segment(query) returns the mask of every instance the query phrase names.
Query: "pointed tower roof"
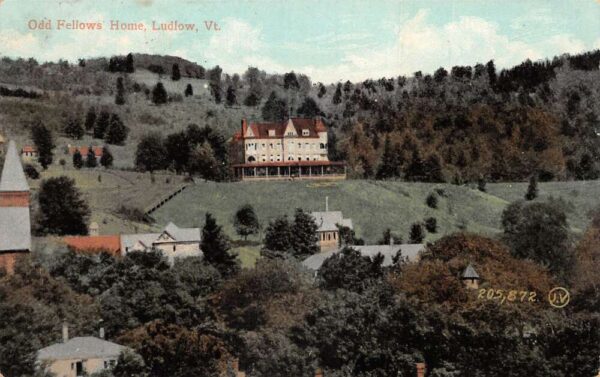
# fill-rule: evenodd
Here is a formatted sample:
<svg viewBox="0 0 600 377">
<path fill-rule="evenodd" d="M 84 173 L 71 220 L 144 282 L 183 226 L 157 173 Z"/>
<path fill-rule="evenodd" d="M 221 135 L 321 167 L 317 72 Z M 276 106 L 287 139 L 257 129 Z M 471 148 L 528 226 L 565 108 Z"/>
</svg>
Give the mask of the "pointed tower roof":
<svg viewBox="0 0 600 377">
<path fill-rule="evenodd" d="M 463 275 L 463 279 L 480 279 L 480 278 L 478 274 L 475 270 L 471 264 L 469 264 L 464 271 Z"/>
<path fill-rule="evenodd" d="M 8 147 L 0 181 L 0 192 L 15 191 L 20 192 L 29 191 L 29 188 L 17 150 L 15 141 L 11 140 L 8 145 Z"/>
</svg>

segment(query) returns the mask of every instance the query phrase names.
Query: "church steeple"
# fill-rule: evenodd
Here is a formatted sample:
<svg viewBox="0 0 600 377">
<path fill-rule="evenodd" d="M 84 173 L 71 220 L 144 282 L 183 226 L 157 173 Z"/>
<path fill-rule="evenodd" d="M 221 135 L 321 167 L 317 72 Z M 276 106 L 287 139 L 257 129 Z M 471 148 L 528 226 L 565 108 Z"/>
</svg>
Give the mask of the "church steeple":
<svg viewBox="0 0 600 377">
<path fill-rule="evenodd" d="M 17 150 L 15 142 L 12 139 L 9 143 L 0 181 L 0 207 L 29 207 L 29 188 Z"/>
</svg>

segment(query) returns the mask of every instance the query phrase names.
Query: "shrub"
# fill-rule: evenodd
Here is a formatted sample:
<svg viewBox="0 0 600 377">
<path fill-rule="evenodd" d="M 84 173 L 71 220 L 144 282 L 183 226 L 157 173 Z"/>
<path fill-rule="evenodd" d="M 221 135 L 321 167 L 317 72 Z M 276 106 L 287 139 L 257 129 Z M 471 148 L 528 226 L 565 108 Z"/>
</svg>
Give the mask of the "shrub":
<svg viewBox="0 0 600 377">
<path fill-rule="evenodd" d="M 427 196 L 426 201 L 426 203 L 428 207 L 435 209 L 439 208 L 438 207 L 438 198 L 436 194 L 432 193 L 431 193 Z"/>
<path fill-rule="evenodd" d="M 437 231 L 437 222 L 436 218 L 432 217 L 430 217 L 425 220 L 425 227 L 428 232 L 432 233 L 436 233 Z"/>
<path fill-rule="evenodd" d="M 39 179 L 40 175 L 38 171 L 36 170 L 34 166 L 30 164 L 26 164 L 24 167 L 24 171 L 27 177 L 31 179 Z"/>
</svg>

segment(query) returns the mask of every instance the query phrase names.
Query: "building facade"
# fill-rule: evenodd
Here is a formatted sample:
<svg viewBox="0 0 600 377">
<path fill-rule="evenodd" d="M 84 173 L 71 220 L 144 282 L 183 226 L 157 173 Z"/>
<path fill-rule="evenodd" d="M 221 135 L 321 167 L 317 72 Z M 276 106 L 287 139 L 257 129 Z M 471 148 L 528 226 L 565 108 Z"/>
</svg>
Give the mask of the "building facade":
<svg viewBox="0 0 600 377">
<path fill-rule="evenodd" d="M 133 251 L 144 251 L 152 249 L 160 250 L 171 262 L 176 258 L 195 256 L 202 256 L 203 254 L 200 248 L 201 238 L 201 232 L 200 228 L 180 228 L 170 222 L 160 233 L 134 234 L 121 235 L 121 250 L 122 256 Z"/>
<path fill-rule="evenodd" d="M 319 244 L 321 252 L 329 251 L 337 249 L 340 244 L 339 226 L 347 227 L 353 229 L 352 219 L 344 219 L 341 211 L 329 211 L 327 210 L 323 212 L 312 212 L 311 214 L 315 221 L 318 227 L 317 233 L 319 240 Z"/>
<path fill-rule="evenodd" d="M 32 162 L 36 160 L 38 156 L 38 152 L 36 147 L 34 146 L 27 145 L 22 148 L 21 152 L 22 160 L 28 162 Z"/>
<path fill-rule="evenodd" d="M 7 272 L 12 273 L 16 259 L 19 255 L 30 252 L 31 246 L 31 234 L 30 211 L 29 205 L 30 197 L 30 191 L 17 150 L 15 142 L 11 140 L 9 143 L 4 164 L 0 178 L 0 268 L 4 268 Z"/>
<path fill-rule="evenodd" d="M 88 155 L 91 148 L 98 163 L 102 157 L 103 153 L 103 147 L 99 146 L 90 146 L 92 147 L 84 146 L 73 146 L 69 144 L 67 147 L 68 153 L 71 157 L 78 151 L 80 152 L 83 161 L 87 161 Z"/>
<path fill-rule="evenodd" d="M 232 140 L 234 161 L 233 169 L 236 177 L 241 180 L 278 179 L 344 179 L 346 175 L 346 168 L 344 162 L 333 162 L 328 160 L 328 135 L 326 126 L 320 118 L 313 119 L 303 118 L 291 118 L 282 122 L 258 123 L 248 123 L 244 118 L 241 123 L 241 130 L 235 134 Z"/>
</svg>

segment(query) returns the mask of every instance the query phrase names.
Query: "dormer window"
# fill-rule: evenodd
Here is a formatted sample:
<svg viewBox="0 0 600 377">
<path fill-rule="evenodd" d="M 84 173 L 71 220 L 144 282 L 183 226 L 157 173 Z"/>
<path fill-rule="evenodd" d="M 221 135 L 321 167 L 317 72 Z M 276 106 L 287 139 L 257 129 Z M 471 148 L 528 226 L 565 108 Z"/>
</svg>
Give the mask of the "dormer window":
<svg viewBox="0 0 600 377">
<path fill-rule="evenodd" d="M 303 129 L 302 131 L 302 135 L 305 136 L 309 136 L 310 134 L 309 130 L 307 129 Z"/>
<path fill-rule="evenodd" d="M 275 135 L 275 130 L 271 129 L 269 131 L 268 129 L 268 134 L 270 137 L 274 137 Z"/>
</svg>

